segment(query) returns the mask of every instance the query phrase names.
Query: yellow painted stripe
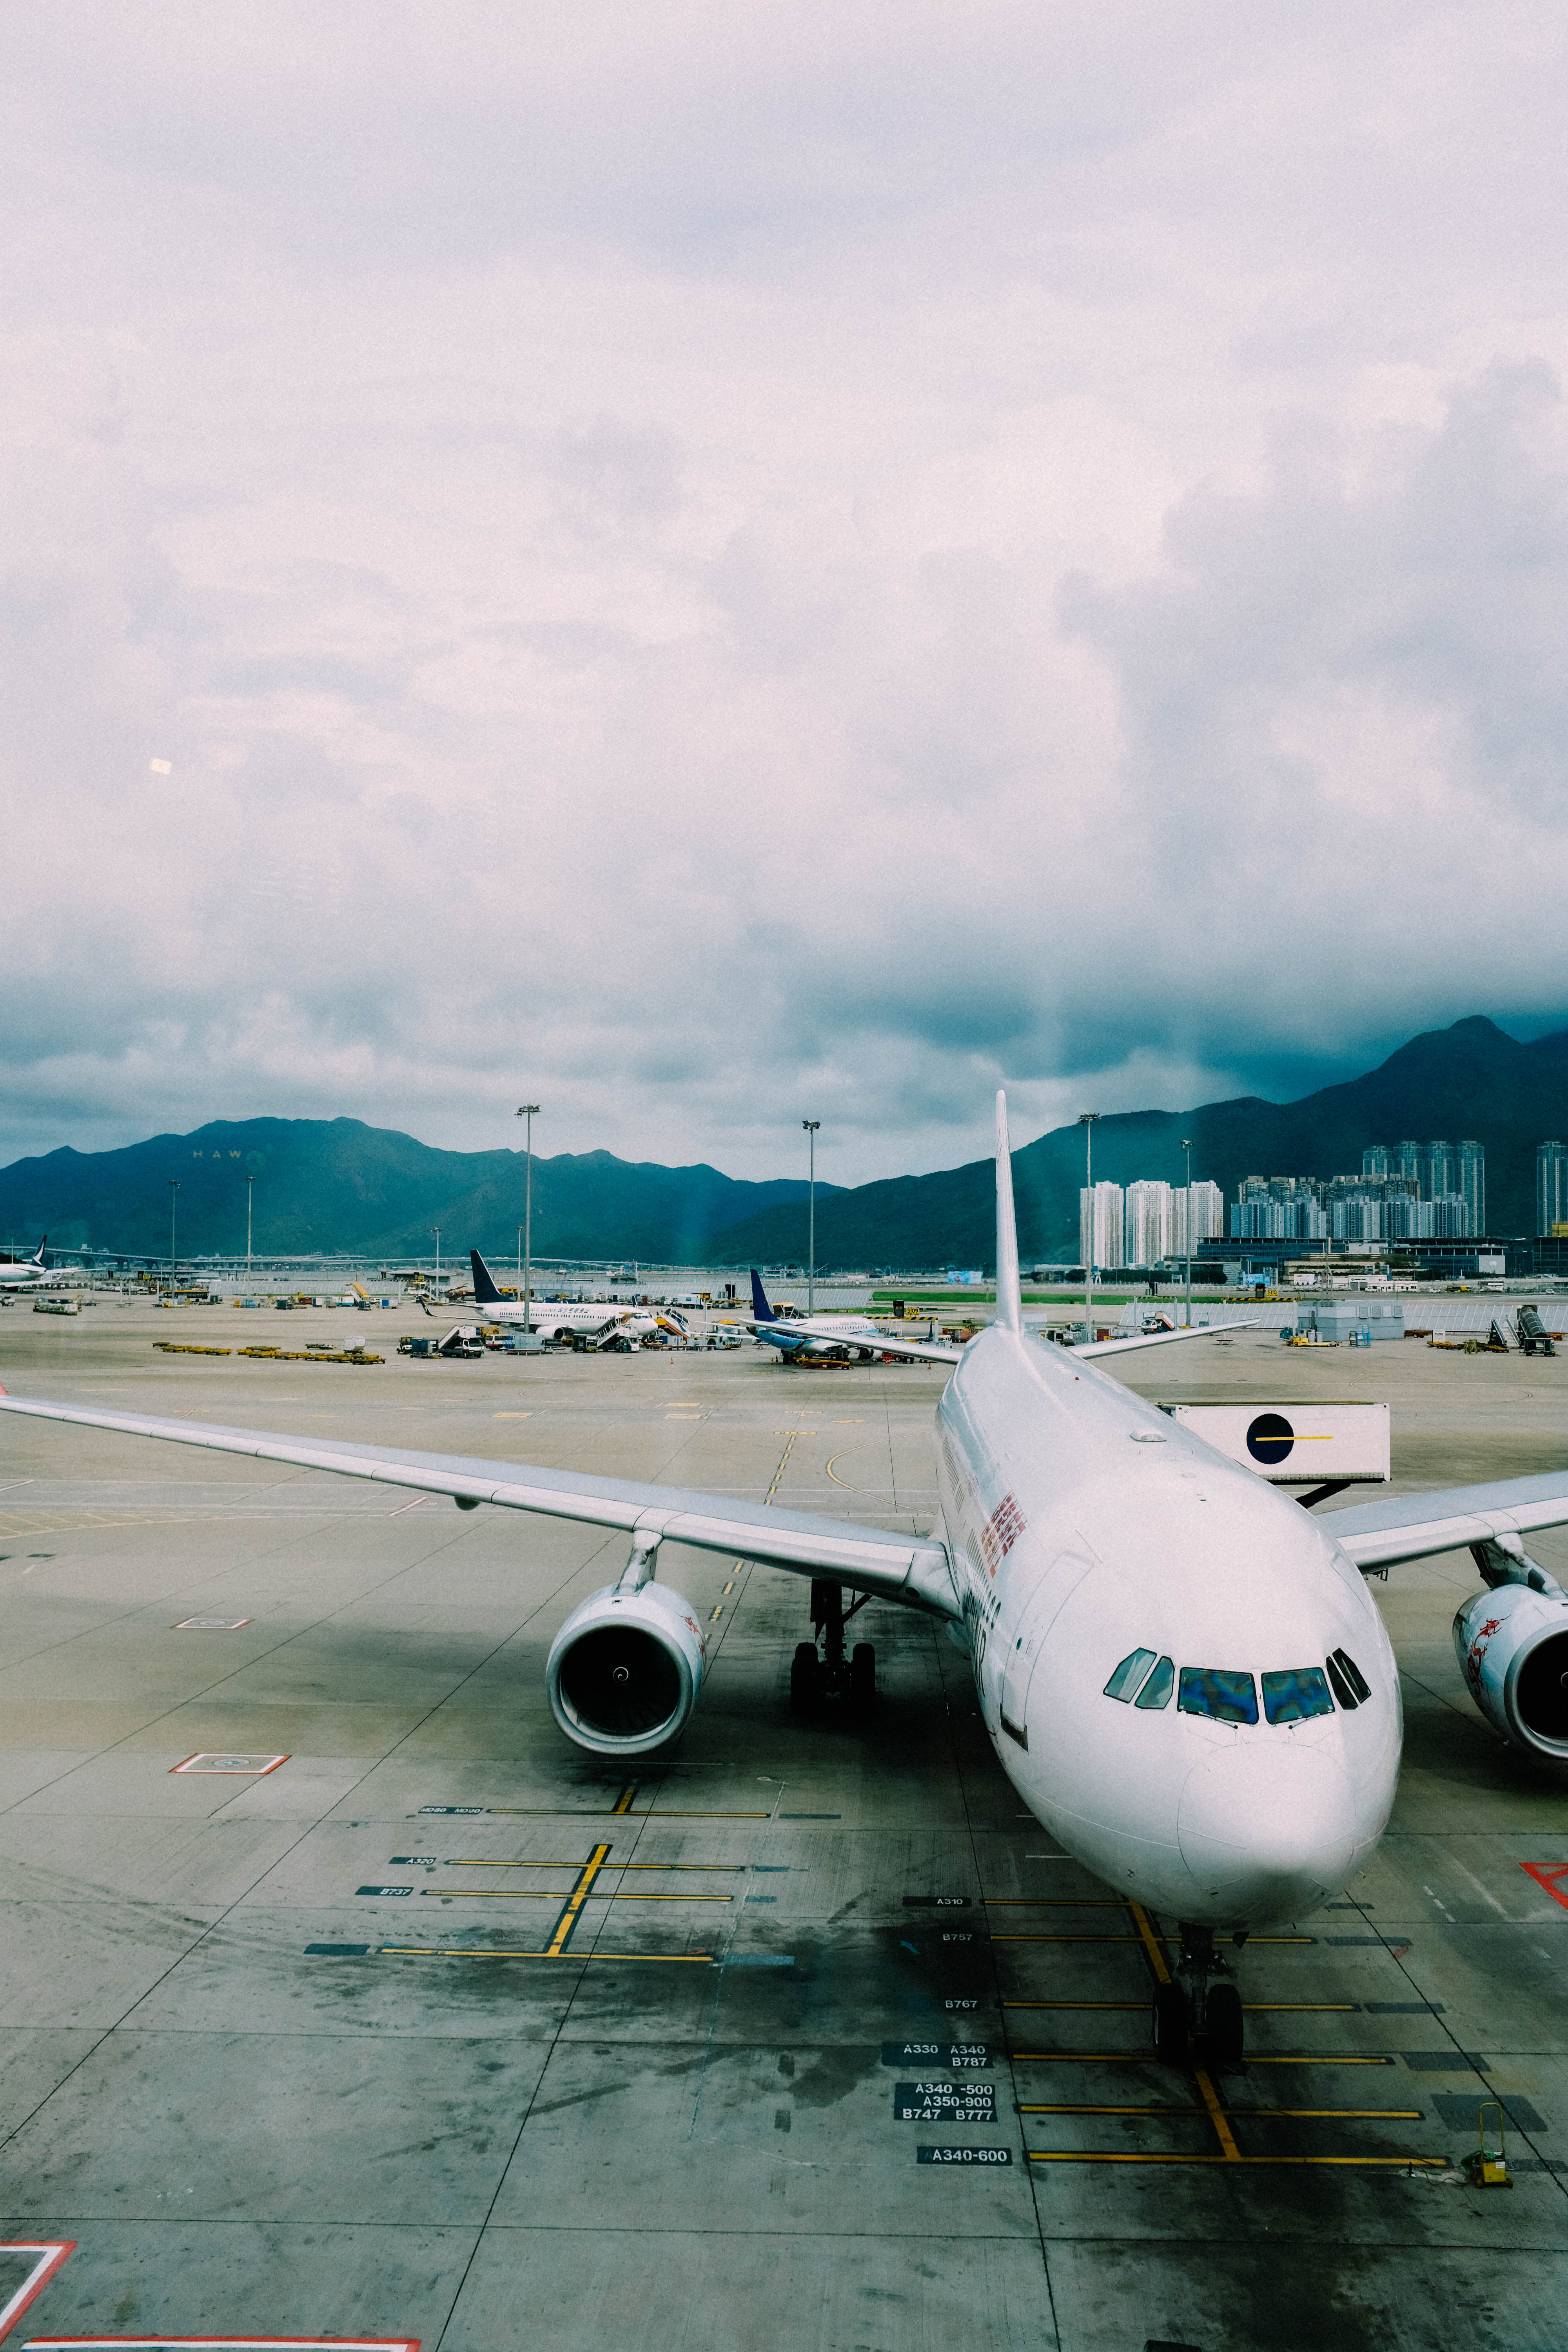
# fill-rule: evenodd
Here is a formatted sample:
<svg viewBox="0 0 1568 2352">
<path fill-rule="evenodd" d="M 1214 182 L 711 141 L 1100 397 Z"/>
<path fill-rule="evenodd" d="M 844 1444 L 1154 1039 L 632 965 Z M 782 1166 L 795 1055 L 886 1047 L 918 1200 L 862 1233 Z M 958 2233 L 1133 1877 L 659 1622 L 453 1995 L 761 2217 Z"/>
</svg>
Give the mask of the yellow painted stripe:
<svg viewBox="0 0 1568 2352">
<path fill-rule="evenodd" d="M 1420 2124 L 1421 2107 L 1225 2107 L 1225 2115 L 1255 2115 L 1258 2116 L 1300 2116 L 1335 2124 Z M 1201 2107 L 1114 2107 L 1108 2105 L 1073 2105 L 1028 2100 L 1018 2106 L 1018 2115 L 1201 2115 Z"/>
<path fill-rule="evenodd" d="M 1011 2063 L 1085 2063 L 1150 2065 L 1157 2063 L 1151 2051 L 1012 2051 Z M 1287 2064 L 1307 2066 L 1328 2065 L 1359 2065 L 1393 2066 L 1396 2062 L 1391 2055 L 1349 2055 L 1339 2053 L 1300 2053 L 1262 2056 L 1248 2052 L 1247 2065 Z"/>
<path fill-rule="evenodd" d="M 723 1614 L 723 1605 L 721 1601 L 712 1610 L 709 1622 L 711 1623 L 716 1622 Z"/>
<path fill-rule="evenodd" d="M 638 1784 L 634 1782 L 626 1785 L 612 1811 L 617 1815 L 629 1813 Z"/>
<path fill-rule="evenodd" d="M 1033 2000 L 1004 2000 L 1000 2005 L 1004 2011 L 1145 2011 L 1149 2006 L 1146 2000 L 1126 2001 L 1083 2001 Z M 1359 2008 L 1359 2003 L 1247 2003 L 1243 2005 L 1247 2013 L 1352 2013 Z"/>
<path fill-rule="evenodd" d="M 713 1964 L 713 1956 L 708 1953 L 664 1954 L 636 1952 L 603 1952 L 589 1954 L 574 1954 L 547 1950 L 505 1948 L 483 1950 L 452 1948 L 384 1947 L 376 1948 L 376 1957 L 435 1957 L 449 1959 L 486 1960 L 498 1959 L 542 1960 L 561 1958 L 578 1966 L 598 1961 L 631 1961 L 672 1964 Z"/>
<path fill-rule="evenodd" d="M 1239 2160 L 1239 2150 L 1226 2121 L 1210 2077 L 1205 2068 L 1197 2067 L 1194 2071 L 1194 2079 L 1202 2099 L 1216 2133 L 1226 2159 L 1233 2162 Z"/>
<path fill-rule="evenodd" d="M 612 1849 L 605 1843 L 595 1847 L 556 1923 L 548 1949 L 550 1956 L 559 1956 L 574 1931 L 584 1903 Z"/>
<path fill-rule="evenodd" d="M 735 1898 L 730 1894 L 592 1891 L 592 1888 L 582 1890 L 580 1902 L 627 1900 L 731 1904 Z M 560 1900 L 560 1890 L 510 1890 L 489 1887 L 478 1890 L 421 1888 L 421 1895 L 444 1901 L 466 1899 L 500 1900 Z M 573 1889 L 573 1900 L 578 1900 L 578 1889 Z"/>
<path fill-rule="evenodd" d="M 607 1866 L 614 1872 L 688 1872 L 736 1874 L 744 1874 L 748 1864 L 700 1864 L 689 1863 L 613 1863 Z M 492 1858 L 453 1858 L 445 1865 L 450 1867 L 491 1867 L 499 1869 L 530 1869 L 574 1871 L 582 1865 L 569 1861 L 500 1860 Z"/>
</svg>

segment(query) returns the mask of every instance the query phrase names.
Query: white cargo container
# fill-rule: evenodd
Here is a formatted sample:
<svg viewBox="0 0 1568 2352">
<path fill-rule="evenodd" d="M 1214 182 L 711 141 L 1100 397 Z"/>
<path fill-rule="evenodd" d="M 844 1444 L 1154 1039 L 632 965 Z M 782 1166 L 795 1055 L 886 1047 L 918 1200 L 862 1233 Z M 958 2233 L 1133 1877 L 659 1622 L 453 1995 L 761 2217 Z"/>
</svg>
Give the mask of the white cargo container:
<svg viewBox="0 0 1568 2352">
<path fill-rule="evenodd" d="M 1163 1408 L 1228 1459 L 1242 1465 L 1270 1483 L 1304 1486 L 1384 1483 L 1390 1475 L 1389 1408 L 1386 1404 L 1343 1402 L 1277 1404 L 1181 1404 Z"/>
</svg>

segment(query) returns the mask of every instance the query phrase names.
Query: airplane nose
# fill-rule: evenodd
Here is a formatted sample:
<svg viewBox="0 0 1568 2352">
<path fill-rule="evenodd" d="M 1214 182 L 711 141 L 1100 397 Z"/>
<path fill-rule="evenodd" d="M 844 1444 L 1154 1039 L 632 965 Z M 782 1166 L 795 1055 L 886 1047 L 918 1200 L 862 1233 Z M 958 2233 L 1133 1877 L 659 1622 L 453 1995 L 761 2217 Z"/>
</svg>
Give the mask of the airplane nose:
<svg viewBox="0 0 1568 2352">
<path fill-rule="evenodd" d="M 1178 1838 L 1184 1858 L 1205 1900 L 1220 1899 L 1245 1919 L 1295 1916 L 1336 1892 L 1349 1874 L 1356 1843 L 1355 1810 L 1349 1779 L 1338 1760 L 1320 1748 L 1256 1738 L 1210 1757 L 1193 1769 L 1184 1787 L 1178 1812 Z"/>
</svg>

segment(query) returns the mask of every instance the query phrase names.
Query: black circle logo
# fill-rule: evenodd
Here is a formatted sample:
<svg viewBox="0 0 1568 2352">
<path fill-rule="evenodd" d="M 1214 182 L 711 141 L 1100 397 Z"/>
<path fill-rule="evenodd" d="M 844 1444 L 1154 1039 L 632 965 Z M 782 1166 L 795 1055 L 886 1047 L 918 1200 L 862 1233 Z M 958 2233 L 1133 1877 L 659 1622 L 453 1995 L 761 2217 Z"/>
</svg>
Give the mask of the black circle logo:
<svg viewBox="0 0 1568 2352">
<path fill-rule="evenodd" d="M 1278 1412 L 1266 1412 L 1257 1416 L 1247 1431 L 1247 1450 L 1255 1459 L 1265 1465 L 1274 1465 L 1285 1460 L 1292 1450 L 1295 1433 L 1289 1421 Z"/>
</svg>

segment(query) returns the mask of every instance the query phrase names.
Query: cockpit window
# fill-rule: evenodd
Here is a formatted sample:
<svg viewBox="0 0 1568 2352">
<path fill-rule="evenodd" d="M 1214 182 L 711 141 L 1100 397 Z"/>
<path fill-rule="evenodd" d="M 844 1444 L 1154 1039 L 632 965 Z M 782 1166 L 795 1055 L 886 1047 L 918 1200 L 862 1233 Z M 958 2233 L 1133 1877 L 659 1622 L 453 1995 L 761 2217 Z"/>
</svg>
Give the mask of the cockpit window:
<svg viewBox="0 0 1568 2352">
<path fill-rule="evenodd" d="M 1234 1722 L 1258 1723 L 1257 1690 L 1251 1674 L 1226 1670 L 1184 1667 L 1180 1673 L 1178 1711 Z"/>
<path fill-rule="evenodd" d="M 1370 1686 L 1355 1663 L 1343 1649 L 1335 1651 L 1326 1662 L 1328 1677 L 1342 1708 L 1349 1712 L 1371 1696 Z"/>
<path fill-rule="evenodd" d="M 1134 1703 L 1140 1709 L 1152 1710 L 1163 1709 L 1169 1702 L 1174 1680 L 1174 1668 L 1170 1656 L 1162 1656 Z"/>
<path fill-rule="evenodd" d="M 1130 1700 L 1142 1681 L 1150 1666 L 1154 1662 L 1155 1653 L 1146 1648 L 1139 1648 L 1119 1664 L 1105 1688 L 1104 1695 L 1121 1701 Z"/>
<path fill-rule="evenodd" d="M 1333 1703 L 1323 1670 L 1315 1666 L 1265 1674 L 1260 1676 L 1266 1720 L 1271 1725 L 1286 1724 L 1333 1712 Z"/>
</svg>

